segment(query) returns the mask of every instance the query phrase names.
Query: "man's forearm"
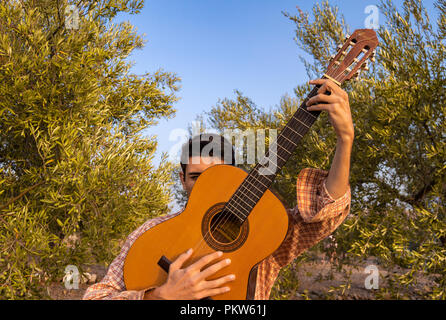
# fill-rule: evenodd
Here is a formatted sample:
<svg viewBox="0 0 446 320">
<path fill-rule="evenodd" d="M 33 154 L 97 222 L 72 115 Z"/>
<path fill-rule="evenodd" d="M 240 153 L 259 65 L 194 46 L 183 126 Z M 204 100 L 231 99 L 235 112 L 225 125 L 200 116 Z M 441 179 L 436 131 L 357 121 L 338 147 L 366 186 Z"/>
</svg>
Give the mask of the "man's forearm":
<svg viewBox="0 0 446 320">
<path fill-rule="evenodd" d="M 350 159 L 351 152 L 354 136 L 354 128 L 350 108 L 348 94 L 332 81 L 327 79 L 310 80 L 310 84 L 320 85 L 316 95 L 309 99 L 306 104 L 308 111 L 328 111 L 330 121 L 337 135 L 337 143 L 335 155 L 325 185 L 329 194 L 335 199 L 342 197 L 348 189 L 349 183 Z M 331 94 L 326 94 L 328 90 Z"/>
<path fill-rule="evenodd" d="M 338 137 L 335 154 L 326 182 L 326 187 L 329 194 L 335 199 L 336 199 L 344 195 L 348 188 L 349 183 L 350 165 L 351 153 L 353 141 L 353 138 L 345 138 L 343 139 Z"/>
</svg>

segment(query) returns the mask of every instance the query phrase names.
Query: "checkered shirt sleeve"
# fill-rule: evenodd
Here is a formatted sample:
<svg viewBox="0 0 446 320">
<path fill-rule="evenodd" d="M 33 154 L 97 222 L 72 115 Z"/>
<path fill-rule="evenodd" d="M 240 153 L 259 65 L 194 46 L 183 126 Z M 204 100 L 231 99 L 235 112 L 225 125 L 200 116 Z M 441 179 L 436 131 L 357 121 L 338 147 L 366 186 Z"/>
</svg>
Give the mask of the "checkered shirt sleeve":
<svg viewBox="0 0 446 320">
<path fill-rule="evenodd" d="M 137 229 L 129 235 L 119 254 L 110 265 L 104 278 L 99 282 L 87 288 L 87 289 L 82 299 L 86 300 L 142 300 L 144 295 L 145 290 L 138 291 L 130 290 L 126 290 L 123 271 L 124 263 L 125 259 L 130 248 L 137 238 L 152 227 L 181 213 L 181 211 L 174 214 L 169 214 L 153 219 L 147 221 Z"/>
<path fill-rule="evenodd" d="M 281 268 L 285 267 L 306 250 L 310 248 L 334 232 L 337 227 L 341 224 L 349 213 L 351 197 L 349 187 L 345 194 L 336 200 L 331 197 L 326 188 L 325 182 L 328 175 L 328 171 L 318 169 L 306 168 L 299 173 L 297 180 L 297 207 L 288 210 L 289 220 L 289 225 L 288 232 L 283 243 L 275 252 L 260 263 L 257 272 L 255 299 L 268 299 L 272 288 L 279 272 Z"/>
</svg>

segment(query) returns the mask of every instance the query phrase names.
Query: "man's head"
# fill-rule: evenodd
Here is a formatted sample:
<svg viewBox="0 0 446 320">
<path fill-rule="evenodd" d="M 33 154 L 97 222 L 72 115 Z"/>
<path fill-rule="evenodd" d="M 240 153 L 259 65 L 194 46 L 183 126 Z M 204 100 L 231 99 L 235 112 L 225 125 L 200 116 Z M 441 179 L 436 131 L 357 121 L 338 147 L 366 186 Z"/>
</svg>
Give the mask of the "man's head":
<svg viewBox="0 0 446 320">
<path fill-rule="evenodd" d="M 197 135 L 191 138 L 182 146 L 181 163 L 182 170 L 180 173 L 180 179 L 184 189 L 189 196 L 195 182 L 200 174 L 205 170 L 210 167 L 217 164 L 226 164 L 235 165 L 235 156 L 233 147 L 230 142 L 220 135 L 210 133 L 212 134 L 203 134 Z"/>
</svg>

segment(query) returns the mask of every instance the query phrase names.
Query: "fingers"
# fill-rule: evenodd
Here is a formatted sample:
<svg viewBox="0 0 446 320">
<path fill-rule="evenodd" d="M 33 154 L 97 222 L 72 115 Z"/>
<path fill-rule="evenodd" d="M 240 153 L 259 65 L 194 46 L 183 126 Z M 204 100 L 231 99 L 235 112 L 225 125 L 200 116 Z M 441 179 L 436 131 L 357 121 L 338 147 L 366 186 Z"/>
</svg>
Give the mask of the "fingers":
<svg viewBox="0 0 446 320">
<path fill-rule="evenodd" d="M 217 279 L 211 281 L 207 281 L 203 282 L 203 289 L 210 289 L 219 287 L 226 283 L 230 282 L 234 280 L 235 280 L 235 275 L 231 274 L 231 275 L 224 276 Z"/>
<path fill-rule="evenodd" d="M 310 84 L 321 85 L 317 92 L 318 94 L 323 93 L 329 92 L 332 94 L 334 93 L 339 96 L 345 100 L 348 100 L 348 95 L 346 91 L 345 91 L 331 80 L 327 79 L 315 79 L 317 80 L 313 80 L 309 81 Z"/>
<path fill-rule="evenodd" d="M 205 297 L 209 297 L 225 293 L 231 290 L 230 289 L 229 287 L 219 287 L 221 288 L 216 288 L 212 289 L 204 290 L 199 293 L 197 297 L 199 299 L 201 299 Z"/>
<path fill-rule="evenodd" d="M 320 86 L 319 90 L 318 88 L 317 94 L 322 94 L 331 95 L 332 89 L 326 81 L 322 86 Z"/>
<path fill-rule="evenodd" d="M 230 274 L 232 275 L 227 275 L 214 280 L 208 281 L 204 281 L 206 280 L 201 281 L 200 290 L 198 294 L 199 298 L 208 297 L 216 295 L 225 293 L 229 291 L 230 291 L 230 287 L 228 286 L 221 287 L 225 284 L 232 281 L 236 278 L 234 274 Z"/>
<path fill-rule="evenodd" d="M 207 281 L 206 278 L 213 275 L 220 270 L 227 266 L 231 263 L 230 259 L 226 259 L 216 262 L 214 261 L 223 255 L 223 252 L 218 251 L 204 256 L 186 268 L 182 267 L 187 260 L 192 257 L 192 249 L 189 249 L 187 252 L 183 253 L 171 264 L 169 272 L 169 278 L 165 285 L 167 289 L 165 291 L 169 290 L 171 297 L 185 297 L 189 299 L 199 299 L 210 296 L 218 295 L 227 292 L 230 288 L 225 284 L 235 279 L 235 275 L 231 274 Z"/>
<path fill-rule="evenodd" d="M 324 110 L 327 111 L 331 111 L 334 107 L 334 105 L 330 104 L 317 104 L 319 105 L 314 105 L 307 108 L 308 111 L 320 111 Z"/>
<path fill-rule="evenodd" d="M 328 89 L 328 91 L 333 92 L 334 91 L 339 92 L 339 90 L 342 90 L 339 86 L 332 81 L 328 79 L 315 79 L 317 80 L 312 80 L 308 82 L 311 84 L 320 85 L 322 86 L 318 89 L 318 93 L 325 93 Z"/>
<path fill-rule="evenodd" d="M 210 266 L 204 270 L 199 274 L 199 280 L 203 280 L 212 275 L 223 268 L 227 266 L 231 263 L 230 259 L 225 259 L 221 261 Z"/>
<path fill-rule="evenodd" d="M 191 249 L 189 249 L 189 250 L 182 254 L 173 262 L 171 264 L 169 268 L 169 272 L 174 271 L 175 271 L 181 268 L 184 263 L 184 262 L 188 260 L 192 254 L 193 250 Z"/>
<path fill-rule="evenodd" d="M 333 110 L 336 104 L 344 104 L 346 99 L 348 101 L 348 94 L 332 81 L 327 79 L 318 79 L 316 80 L 311 80 L 310 84 L 320 85 L 316 95 L 311 98 L 306 102 L 307 110 L 312 111 L 319 111 L 324 110 L 328 111 Z M 329 92 L 329 94 L 326 93 Z"/>
<path fill-rule="evenodd" d="M 306 105 L 309 106 L 313 105 L 317 103 L 336 103 L 338 99 L 336 96 L 323 94 L 319 94 L 315 96 L 314 96 L 307 101 Z"/>
<path fill-rule="evenodd" d="M 214 260 L 222 256 L 223 252 L 219 251 L 212 253 L 205 256 L 200 259 L 190 266 L 189 265 L 188 269 L 192 269 L 198 271 L 199 271 L 205 266 Z"/>
</svg>

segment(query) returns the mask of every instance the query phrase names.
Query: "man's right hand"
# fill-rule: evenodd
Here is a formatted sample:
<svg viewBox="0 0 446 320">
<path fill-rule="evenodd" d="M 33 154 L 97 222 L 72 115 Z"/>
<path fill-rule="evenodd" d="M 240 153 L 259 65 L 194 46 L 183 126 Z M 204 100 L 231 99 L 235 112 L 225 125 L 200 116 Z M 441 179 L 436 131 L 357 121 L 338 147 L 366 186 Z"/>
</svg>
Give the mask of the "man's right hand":
<svg viewBox="0 0 446 320">
<path fill-rule="evenodd" d="M 165 284 L 145 294 L 144 299 L 186 300 L 200 299 L 224 293 L 230 290 L 228 286 L 222 287 L 221 286 L 235 279 L 235 275 L 224 276 L 214 280 L 208 281 L 205 279 L 231 263 L 230 259 L 225 259 L 219 262 L 215 263 L 203 270 L 200 270 L 213 261 L 221 257 L 223 253 L 219 251 L 210 254 L 203 257 L 188 267 L 182 269 L 183 264 L 191 257 L 193 250 L 189 249 L 188 251 L 182 254 L 170 265 L 169 269 L 168 278 Z"/>
</svg>

